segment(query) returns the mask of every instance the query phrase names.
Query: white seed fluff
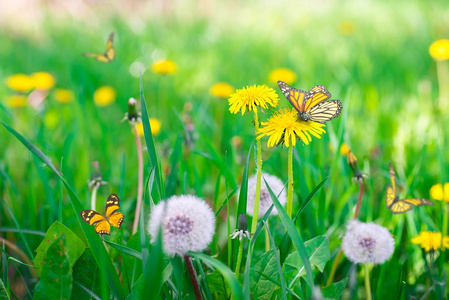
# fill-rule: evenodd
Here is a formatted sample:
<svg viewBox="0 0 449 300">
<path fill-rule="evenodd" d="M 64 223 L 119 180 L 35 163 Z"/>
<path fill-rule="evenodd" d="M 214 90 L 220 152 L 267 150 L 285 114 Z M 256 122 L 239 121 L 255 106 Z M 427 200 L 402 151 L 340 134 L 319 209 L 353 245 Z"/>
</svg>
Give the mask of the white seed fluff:
<svg viewBox="0 0 449 300">
<path fill-rule="evenodd" d="M 284 205 L 287 201 L 286 188 L 284 188 L 284 184 L 280 179 L 273 175 L 263 173 L 263 177 L 261 179 L 261 186 L 259 206 L 259 211 L 258 218 L 263 217 L 273 203 L 270 195 L 265 183 L 264 178 L 282 205 Z M 257 175 L 252 175 L 248 180 L 247 207 L 247 214 L 251 216 L 255 215 L 254 214 L 255 196 L 256 191 Z M 273 215 L 277 215 L 278 213 L 277 209 L 274 207 L 271 213 Z"/>
<path fill-rule="evenodd" d="M 164 251 L 170 256 L 178 255 L 182 256 L 189 251 L 201 251 L 205 249 L 211 241 L 215 231 L 215 216 L 213 212 L 206 202 L 196 196 L 190 195 L 182 195 L 180 196 L 173 196 L 153 207 L 151 212 L 148 226 L 148 230 L 151 236 L 151 242 L 154 243 L 157 237 L 159 227 L 162 226 L 162 238 Z"/>
<path fill-rule="evenodd" d="M 394 239 L 387 229 L 379 225 L 372 223 L 362 223 L 356 220 L 351 220 L 347 227 L 347 231 L 343 238 L 342 247 L 343 250 L 348 259 L 355 263 L 365 263 L 382 264 L 391 257 L 394 251 Z"/>
</svg>

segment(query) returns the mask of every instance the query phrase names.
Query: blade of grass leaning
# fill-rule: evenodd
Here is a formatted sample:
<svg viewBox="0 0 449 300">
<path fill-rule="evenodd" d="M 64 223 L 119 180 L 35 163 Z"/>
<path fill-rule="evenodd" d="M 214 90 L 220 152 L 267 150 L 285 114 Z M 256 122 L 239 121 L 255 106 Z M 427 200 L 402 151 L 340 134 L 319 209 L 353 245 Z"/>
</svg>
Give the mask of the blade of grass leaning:
<svg viewBox="0 0 449 300">
<path fill-rule="evenodd" d="M 125 246 L 109 241 L 105 240 L 104 241 L 112 247 L 129 255 L 138 259 L 142 260 L 142 254 L 139 252 L 135 250 Z"/>
<path fill-rule="evenodd" d="M 287 295 L 285 281 L 283 272 L 280 260 L 279 253 L 276 248 L 275 242 L 267 225 L 265 221 L 264 224 L 266 232 L 267 231 L 270 241 L 271 247 L 274 251 L 274 255 L 276 260 L 277 267 L 280 278 L 281 289 L 282 291 L 283 299 L 287 299 Z"/>
<path fill-rule="evenodd" d="M 228 282 L 232 292 L 233 297 L 237 300 L 244 299 L 242 289 L 240 285 L 233 272 L 224 264 L 218 260 L 212 258 L 202 253 L 189 251 L 188 254 L 193 257 L 198 259 L 204 261 L 218 270 Z"/>
<path fill-rule="evenodd" d="M 237 192 L 238 188 L 236 188 L 232 190 L 223 201 L 222 203 L 215 213 L 216 218 L 217 217 L 222 209 L 223 209 L 224 206 L 227 205 L 228 201 L 229 197 L 230 198 Z"/>
<path fill-rule="evenodd" d="M 306 271 L 308 284 L 312 289 L 314 285 L 313 280 L 313 275 L 308 257 L 304 243 L 295 225 L 288 215 L 286 211 L 275 195 L 272 190 L 269 186 L 263 175 L 262 175 L 268 191 L 272 200 L 274 205 L 278 211 L 280 217 L 287 231 L 291 238 L 293 243 L 297 249 Z M 312 297 L 313 295 L 313 289 L 312 290 Z"/>
<path fill-rule="evenodd" d="M 142 121 L 144 132 L 144 136 L 151 164 L 155 169 L 155 176 L 157 189 L 160 198 L 155 201 L 156 205 L 160 199 L 165 199 L 165 192 L 162 185 L 161 180 L 161 175 L 156 152 L 152 133 L 146 104 L 143 91 L 142 74 L 140 74 L 140 95 L 141 107 Z"/>
<path fill-rule="evenodd" d="M 286 232 L 283 237 L 279 245 L 281 264 L 283 264 L 290 250 L 292 242 L 289 234 Z M 303 211 L 310 202 L 311 200 L 324 184 L 328 178 L 329 177 L 326 177 L 316 186 L 308 196 L 301 206 L 293 220 L 294 225 L 296 226 L 296 223 L 299 218 L 299 214 Z"/>
<path fill-rule="evenodd" d="M 0 123 L 11 133 L 34 155 L 41 159 L 62 181 L 68 193 L 73 209 L 77 214 L 77 220 L 84 233 L 90 247 L 92 248 L 92 252 L 97 263 L 101 268 L 106 280 L 114 295 L 119 299 L 125 299 L 126 294 L 120 281 L 116 271 L 104 246 L 98 234 L 96 234 L 90 225 L 81 221 L 81 219 L 78 215 L 83 209 L 83 206 L 71 187 L 45 154 L 33 144 L 7 124 L 0 120 Z"/>
<path fill-rule="evenodd" d="M 265 274 L 261 272 L 258 270 L 253 269 L 256 273 L 265 278 L 265 279 L 278 286 L 281 287 L 281 283 L 277 282 L 279 281 L 274 280 Z M 287 287 L 286 286 L 286 291 L 290 294 L 298 299 L 301 299 L 294 291 Z M 285 299 L 290 299 L 288 298 L 282 298 Z"/>
<path fill-rule="evenodd" d="M 205 273 L 201 263 L 199 260 L 195 260 L 195 262 L 199 271 L 200 271 L 201 277 L 202 280 L 201 280 L 203 287 L 203 292 L 204 290 L 207 296 L 206 299 L 213 299 L 209 286 L 207 282 Z"/>
<path fill-rule="evenodd" d="M 175 194 L 177 185 L 177 167 L 182 151 L 182 138 L 183 137 L 179 136 L 178 137 L 175 144 L 173 148 L 173 151 L 170 158 L 171 162 L 170 174 L 169 175 L 166 181 L 166 196 L 169 197 Z"/>
</svg>

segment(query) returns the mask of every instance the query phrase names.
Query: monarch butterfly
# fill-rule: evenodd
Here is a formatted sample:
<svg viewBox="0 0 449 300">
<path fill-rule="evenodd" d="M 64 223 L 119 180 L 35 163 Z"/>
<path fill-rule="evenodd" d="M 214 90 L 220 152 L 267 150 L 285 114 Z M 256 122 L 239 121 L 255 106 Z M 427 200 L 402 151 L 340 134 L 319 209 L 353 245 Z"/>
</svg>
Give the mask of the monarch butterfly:
<svg viewBox="0 0 449 300">
<path fill-rule="evenodd" d="M 284 82 L 278 80 L 278 85 L 284 95 L 298 112 L 298 116 L 304 121 L 309 121 L 309 120 L 323 124 L 328 121 L 339 116 L 343 107 L 339 100 L 325 101 L 331 97 L 331 95 L 323 85 L 318 85 L 314 87 L 308 92 L 301 90 L 295 89 Z"/>
<path fill-rule="evenodd" d="M 108 40 L 106 48 L 106 52 L 103 54 L 85 53 L 82 55 L 89 57 L 95 57 L 97 61 L 108 63 L 112 61 L 115 57 L 115 50 L 113 46 L 113 41 L 114 33 L 111 33 Z"/>
<path fill-rule="evenodd" d="M 399 198 L 396 194 L 396 190 L 395 173 L 392 165 L 390 162 L 389 167 L 389 173 L 391 181 L 392 186 L 387 186 L 386 194 L 386 206 L 390 209 L 392 213 L 397 214 L 406 212 L 410 210 L 415 206 L 431 205 L 435 204 L 432 201 L 420 198 L 399 199 Z"/>
<path fill-rule="evenodd" d="M 84 210 L 80 213 L 82 220 L 90 225 L 94 225 L 95 232 L 102 236 L 105 234 L 110 235 L 111 225 L 120 229 L 121 225 L 123 221 L 124 217 L 123 213 L 116 211 L 120 209 L 120 200 L 117 195 L 113 193 L 107 198 L 105 206 L 105 216 L 93 210 Z"/>
</svg>

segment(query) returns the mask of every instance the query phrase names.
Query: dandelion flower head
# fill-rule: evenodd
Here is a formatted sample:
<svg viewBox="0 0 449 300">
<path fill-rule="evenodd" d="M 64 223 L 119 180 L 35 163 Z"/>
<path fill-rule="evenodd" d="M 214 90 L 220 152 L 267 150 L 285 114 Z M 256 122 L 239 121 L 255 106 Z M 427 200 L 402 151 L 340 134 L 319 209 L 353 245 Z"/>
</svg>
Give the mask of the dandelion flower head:
<svg viewBox="0 0 449 300">
<path fill-rule="evenodd" d="M 213 85 L 210 90 L 210 94 L 213 96 L 221 98 L 227 98 L 236 90 L 229 84 L 224 82 L 220 82 Z"/>
<path fill-rule="evenodd" d="M 269 73 L 269 81 L 274 84 L 277 84 L 278 81 L 282 81 L 290 85 L 296 82 L 297 78 L 297 76 L 292 70 L 285 68 L 277 68 Z"/>
<path fill-rule="evenodd" d="M 286 191 L 284 187 L 284 183 L 280 179 L 273 175 L 263 173 L 263 176 L 281 204 L 283 205 L 287 202 Z M 263 179 L 262 181 L 260 191 L 259 214 L 258 218 L 263 217 L 273 203 L 269 192 Z M 247 207 L 247 214 L 253 217 L 254 213 L 256 186 L 257 178 L 255 174 L 248 179 Z M 279 214 L 275 207 L 274 207 L 271 213 L 273 215 Z"/>
<path fill-rule="evenodd" d="M 116 96 L 116 92 L 114 88 L 109 86 L 105 86 L 98 88 L 94 93 L 94 101 L 96 105 L 100 107 L 109 105 L 115 101 Z"/>
<path fill-rule="evenodd" d="M 441 184 L 437 184 L 432 186 L 430 190 L 430 195 L 433 199 L 441 201 L 443 200 L 449 203 L 449 183 L 445 183 L 444 186 Z"/>
<path fill-rule="evenodd" d="M 236 92 L 230 95 L 230 97 L 228 100 L 230 107 L 229 109 L 231 113 L 236 114 L 241 112 L 243 116 L 246 111 L 255 111 L 258 106 L 265 109 L 269 106 L 276 107 L 279 100 L 279 98 L 275 90 L 265 85 L 252 86 L 236 90 Z"/>
<path fill-rule="evenodd" d="M 68 103 L 74 100 L 74 94 L 71 90 L 65 89 L 56 89 L 53 93 L 53 95 L 54 99 L 61 103 Z"/>
<path fill-rule="evenodd" d="M 27 104 L 27 97 L 23 95 L 10 95 L 12 96 L 8 96 L 6 100 L 6 106 L 13 108 L 25 107 Z"/>
<path fill-rule="evenodd" d="M 449 40 L 445 39 L 441 39 L 434 42 L 433 42 L 429 48 L 429 52 L 432 57 L 433 58 L 438 61 L 447 60 L 449 59 Z"/>
<path fill-rule="evenodd" d="M 449 248 L 449 237 L 447 236 L 443 238 L 441 233 L 437 232 L 423 231 L 418 236 L 411 239 L 411 243 L 417 244 L 427 252 L 434 251 L 441 249 Z"/>
<path fill-rule="evenodd" d="M 55 85 L 55 81 L 54 77 L 50 74 L 46 72 L 38 72 L 32 74 L 32 79 L 34 82 L 34 87 L 38 89 L 46 90 L 50 89 Z"/>
<path fill-rule="evenodd" d="M 158 74 L 172 74 L 176 72 L 177 70 L 177 66 L 173 61 L 169 60 L 160 60 L 156 61 L 151 65 L 152 71 Z"/>
<path fill-rule="evenodd" d="M 149 219 L 148 230 L 151 236 L 152 244 L 156 240 L 159 228 L 161 228 L 163 245 L 164 250 L 169 256 L 182 255 L 189 251 L 201 251 L 205 249 L 211 241 L 215 231 L 215 216 L 213 212 L 206 202 L 196 196 L 190 195 L 183 195 L 179 196 L 173 196 L 153 207 Z"/>
<path fill-rule="evenodd" d="M 161 131 L 161 125 L 162 125 L 160 120 L 153 118 L 149 118 L 150 125 L 151 129 L 152 135 L 155 136 L 159 135 Z M 140 136 L 144 136 L 144 131 L 142 122 L 140 122 L 136 124 L 136 128 L 138 133 Z"/>
<path fill-rule="evenodd" d="M 6 85 L 11 89 L 20 92 L 27 92 L 33 89 L 34 87 L 34 83 L 33 78 L 25 74 L 22 74 L 18 73 L 20 74 L 15 74 L 11 76 L 9 76 L 6 80 Z"/>
<path fill-rule="evenodd" d="M 348 144 L 344 143 L 342 143 L 340 147 L 339 151 L 341 155 L 348 155 L 351 150 L 351 149 Z"/>
<path fill-rule="evenodd" d="M 310 121 L 306 122 L 297 117 L 297 112 L 290 109 L 284 109 L 275 113 L 265 122 L 261 122 L 261 127 L 258 132 L 258 140 L 264 136 L 269 136 L 267 147 L 272 147 L 281 144 L 285 144 L 286 147 L 295 146 L 298 138 L 308 145 L 312 139 L 311 136 L 312 135 L 320 139 L 322 134 L 326 131 L 323 129 L 326 125 L 319 123 Z"/>
<path fill-rule="evenodd" d="M 362 223 L 356 220 L 352 220 L 347 227 L 347 231 L 343 238 L 342 247 L 344 253 L 348 258 L 350 260 L 355 263 L 368 263 L 379 264 L 383 263 L 391 257 L 394 251 L 394 239 L 387 229 L 379 225 L 372 223 Z"/>
</svg>

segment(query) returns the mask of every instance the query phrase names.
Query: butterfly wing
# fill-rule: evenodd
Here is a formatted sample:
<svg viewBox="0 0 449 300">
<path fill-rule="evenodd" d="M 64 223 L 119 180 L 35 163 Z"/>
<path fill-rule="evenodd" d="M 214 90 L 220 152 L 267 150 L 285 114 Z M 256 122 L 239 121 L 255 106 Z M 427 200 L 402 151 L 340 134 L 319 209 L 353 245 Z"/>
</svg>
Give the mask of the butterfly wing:
<svg viewBox="0 0 449 300">
<path fill-rule="evenodd" d="M 114 33 L 111 33 L 108 40 L 105 55 L 104 55 L 108 60 L 108 62 L 112 61 L 115 57 L 115 49 L 113 46 L 113 41 Z"/>
<path fill-rule="evenodd" d="M 107 218 L 112 226 L 119 228 L 120 228 L 123 221 L 124 217 L 123 213 L 119 212 L 116 211 L 120 209 L 120 201 L 121 201 L 118 196 L 114 193 L 108 197 L 108 198 L 106 202 L 105 209 L 105 213 Z"/>
<path fill-rule="evenodd" d="M 319 103 L 324 101 L 330 98 L 331 94 L 328 92 L 326 87 L 322 85 L 318 85 L 314 87 L 305 95 L 303 102 L 303 104 L 304 112 L 309 113 L 310 110 Z"/>
<path fill-rule="evenodd" d="M 391 181 L 392 186 L 394 193 L 396 193 L 396 189 L 395 174 L 394 169 L 391 163 L 389 163 L 389 174 Z"/>
<path fill-rule="evenodd" d="M 431 201 L 426 199 L 420 198 L 411 198 L 407 199 L 399 200 L 402 201 L 408 204 L 410 204 L 414 206 L 422 206 L 427 205 L 432 206 L 435 204 Z"/>
<path fill-rule="evenodd" d="M 293 106 L 298 112 L 304 112 L 303 106 L 305 95 L 306 97 L 306 92 L 301 90 L 295 89 L 290 86 L 284 82 L 280 81 L 278 81 L 278 85 L 281 91 L 287 99 Z"/>
<path fill-rule="evenodd" d="M 90 57 L 94 57 L 97 61 L 104 62 L 108 63 L 109 61 L 109 59 L 105 56 L 107 55 L 101 54 L 87 53 L 83 53 L 84 56 Z"/>
<path fill-rule="evenodd" d="M 412 209 L 413 207 L 412 205 L 407 203 L 402 200 L 399 200 L 398 198 L 397 202 L 393 203 L 394 204 L 390 207 L 389 208 L 393 214 L 400 214 L 408 211 Z"/>
<path fill-rule="evenodd" d="M 101 235 L 107 234 L 105 235 L 110 235 L 110 228 L 111 228 L 109 223 L 106 219 L 95 224 L 95 232 Z"/>
<path fill-rule="evenodd" d="M 341 112 L 342 108 L 342 103 L 338 100 L 331 100 L 333 101 L 328 101 L 322 102 L 314 106 L 309 110 L 310 120 L 316 122 L 324 124 L 326 122 L 330 120 L 339 116 Z"/>
<path fill-rule="evenodd" d="M 83 210 L 80 214 L 83 221 L 84 222 L 89 223 L 89 225 L 93 225 L 96 224 L 94 228 L 96 233 L 103 235 L 104 234 L 110 235 L 110 227 L 109 223 L 105 217 L 99 213 L 93 210 Z"/>
<path fill-rule="evenodd" d="M 386 197 L 386 205 L 389 209 L 392 206 L 396 199 L 396 195 L 395 191 L 391 186 L 387 186 Z"/>
</svg>

